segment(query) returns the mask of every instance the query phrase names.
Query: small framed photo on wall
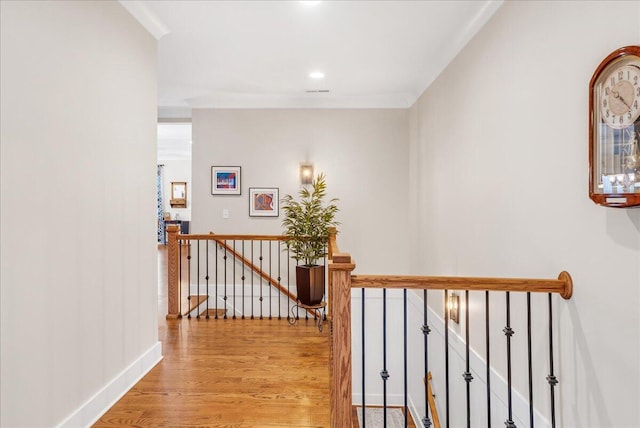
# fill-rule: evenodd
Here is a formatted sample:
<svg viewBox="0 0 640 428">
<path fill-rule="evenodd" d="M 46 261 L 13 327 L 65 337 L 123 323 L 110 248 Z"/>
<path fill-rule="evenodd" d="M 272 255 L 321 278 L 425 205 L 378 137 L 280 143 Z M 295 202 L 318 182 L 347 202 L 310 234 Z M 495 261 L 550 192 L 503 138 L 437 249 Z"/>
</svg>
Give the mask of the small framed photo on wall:
<svg viewBox="0 0 640 428">
<path fill-rule="evenodd" d="M 279 188 L 249 188 L 249 213 L 250 217 L 279 217 Z"/>
<path fill-rule="evenodd" d="M 211 171 L 211 195 L 241 195 L 241 166 L 212 166 Z"/>
</svg>

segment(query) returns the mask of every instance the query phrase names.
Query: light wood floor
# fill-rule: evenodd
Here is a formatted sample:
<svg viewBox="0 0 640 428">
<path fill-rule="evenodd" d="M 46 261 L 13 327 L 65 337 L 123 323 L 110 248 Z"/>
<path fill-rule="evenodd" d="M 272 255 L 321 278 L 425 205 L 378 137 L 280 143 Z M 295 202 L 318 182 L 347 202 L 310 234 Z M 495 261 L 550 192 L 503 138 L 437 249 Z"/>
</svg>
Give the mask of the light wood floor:
<svg viewBox="0 0 640 428">
<path fill-rule="evenodd" d="M 329 427 L 328 327 L 321 334 L 313 321 L 300 320 L 294 325 L 289 325 L 286 319 L 281 320 L 197 319 L 165 320 L 166 308 L 166 250 L 159 247 L 159 336 L 163 349 L 163 360 L 154 368 L 96 423 L 94 427 L 134 426 L 145 427 L 152 426 L 173 427 L 196 426 L 219 427 Z"/>
<path fill-rule="evenodd" d="M 155 426 L 260 427 L 329 427 L 328 353 L 328 340 L 326 332 L 321 334 L 313 323 L 302 320 L 292 326 L 285 320 L 199 320 L 195 319 L 167 320 L 161 331 L 164 359 L 93 426 L 99 427 L 114 426 Z"/>
<path fill-rule="evenodd" d="M 159 339 L 162 343 L 164 358 L 96 423 L 93 427 L 232 427 L 236 428 L 311 427 L 325 428 L 330 426 L 328 357 L 329 353 L 327 324 L 321 333 L 314 321 L 301 319 L 293 326 L 285 320 L 196 319 L 166 320 L 166 249 L 159 247 L 158 283 L 159 299 Z M 416 427 L 411 419 L 409 427 Z M 358 426 L 356 416 L 353 425 Z"/>
</svg>

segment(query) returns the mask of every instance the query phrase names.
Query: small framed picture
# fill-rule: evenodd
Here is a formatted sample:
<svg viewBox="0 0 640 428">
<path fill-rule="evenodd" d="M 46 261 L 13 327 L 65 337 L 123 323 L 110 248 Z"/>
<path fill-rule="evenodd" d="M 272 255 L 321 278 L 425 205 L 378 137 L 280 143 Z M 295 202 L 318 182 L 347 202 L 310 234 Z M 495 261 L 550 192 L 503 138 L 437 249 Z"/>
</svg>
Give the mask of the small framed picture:
<svg viewBox="0 0 640 428">
<path fill-rule="evenodd" d="M 249 215 L 252 217 L 279 217 L 279 188 L 249 188 Z"/>
<path fill-rule="evenodd" d="M 241 195 L 241 166 L 212 166 L 211 173 L 211 195 Z"/>
</svg>

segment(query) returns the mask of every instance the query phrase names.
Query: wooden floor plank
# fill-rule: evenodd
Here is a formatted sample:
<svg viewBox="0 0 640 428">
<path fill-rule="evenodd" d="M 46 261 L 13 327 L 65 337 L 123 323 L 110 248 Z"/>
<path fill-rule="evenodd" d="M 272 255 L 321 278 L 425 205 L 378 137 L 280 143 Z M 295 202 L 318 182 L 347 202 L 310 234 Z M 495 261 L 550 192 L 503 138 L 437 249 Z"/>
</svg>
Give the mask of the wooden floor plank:
<svg viewBox="0 0 640 428">
<path fill-rule="evenodd" d="M 166 320 L 167 300 L 166 246 L 159 246 L 158 280 L 159 310 L 159 339 L 162 343 L 164 359 L 139 382 L 93 426 L 98 427 L 139 426 L 186 427 L 205 426 L 209 427 L 266 428 L 280 427 L 325 428 L 329 426 L 328 327 L 321 334 L 314 321 L 301 319 L 293 326 L 286 319 L 260 320 L 188 318 Z"/>
<path fill-rule="evenodd" d="M 93 426 L 136 426 L 285 427 L 329 427 L 328 338 L 326 331 L 321 334 L 313 321 L 300 321 L 292 326 L 285 320 L 164 320 L 160 330 L 164 359 Z"/>
<path fill-rule="evenodd" d="M 159 245 L 158 284 L 159 306 L 159 339 L 162 343 L 164 359 L 155 367 L 106 413 L 99 420 L 93 427 L 178 427 L 275 428 L 328 428 L 329 419 L 328 327 L 319 332 L 315 321 L 301 319 L 293 326 L 285 320 L 260 320 L 187 318 L 166 320 L 167 300 L 166 248 Z M 354 407 L 354 426 L 358 426 Z M 410 418 L 409 427 L 416 427 Z"/>
</svg>

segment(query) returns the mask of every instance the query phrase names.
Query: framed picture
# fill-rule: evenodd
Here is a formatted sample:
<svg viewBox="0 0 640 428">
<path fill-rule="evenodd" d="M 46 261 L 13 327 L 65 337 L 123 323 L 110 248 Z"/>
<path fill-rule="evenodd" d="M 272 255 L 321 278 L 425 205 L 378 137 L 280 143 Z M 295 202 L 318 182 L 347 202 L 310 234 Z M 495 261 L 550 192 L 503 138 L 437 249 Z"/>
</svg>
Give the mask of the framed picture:
<svg viewBox="0 0 640 428">
<path fill-rule="evenodd" d="M 279 217 L 279 188 L 249 188 L 249 215 L 252 217 Z"/>
<path fill-rule="evenodd" d="M 211 191 L 212 195 L 241 195 L 241 166 L 212 166 L 211 173 Z"/>
</svg>

